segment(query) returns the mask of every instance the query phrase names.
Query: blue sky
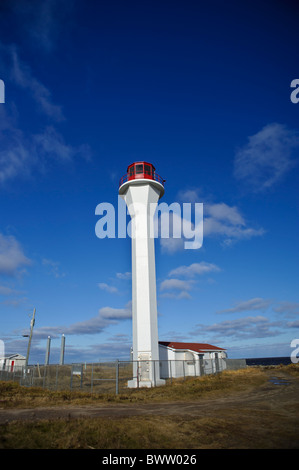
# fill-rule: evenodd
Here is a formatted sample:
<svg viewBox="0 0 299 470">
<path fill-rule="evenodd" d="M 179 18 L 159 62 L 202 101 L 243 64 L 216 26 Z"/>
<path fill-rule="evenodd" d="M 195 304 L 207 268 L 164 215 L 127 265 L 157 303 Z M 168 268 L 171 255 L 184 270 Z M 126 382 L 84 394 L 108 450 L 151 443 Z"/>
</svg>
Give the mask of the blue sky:
<svg viewBox="0 0 299 470">
<path fill-rule="evenodd" d="M 37 308 L 30 362 L 44 362 L 47 336 L 52 337 L 50 362 L 58 362 L 62 332 L 66 335 L 66 362 L 128 359 L 132 341 L 131 322 L 131 239 L 98 239 L 95 234 L 95 208 L 100 202 L 118 203 L 118 182 L 129 164 L 138 160 L 151 161 L 166 180 L 164 202 L 200 202 L 204 204 L 204 236 L 202 249 L 186 250 L 178 240 L 156 240 L 156 266 L 160 340 L 206 342 L 227 348 L 229 357 L 289 356 L 291 352 L 290 342 L 299 336 L 298 257 L 298 189 L 299 105 L 291 101 L 291 81 L 298 78 L 298 7 L 291 1 L 182 2 L 178 1 L 110 2 L 3 0 L 0 7 L 0 78 L 5 82 L 5 103 L 0 105 L 0 304 L 1 316 L 0 337 L 5 343 L 6 352 L 26 353 L 30 314 Z"/>
</svg>

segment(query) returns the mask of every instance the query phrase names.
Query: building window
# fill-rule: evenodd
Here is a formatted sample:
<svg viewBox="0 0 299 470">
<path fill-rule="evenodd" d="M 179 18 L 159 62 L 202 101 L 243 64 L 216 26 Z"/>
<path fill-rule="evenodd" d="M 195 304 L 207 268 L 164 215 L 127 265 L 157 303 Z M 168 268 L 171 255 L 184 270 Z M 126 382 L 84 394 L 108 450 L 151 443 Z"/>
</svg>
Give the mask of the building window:
<svg viewBox="0 0 299 470">
<path fill-rule="evenodd" d="M 144 173 L 148 175 L 151 175 L 151 166 L 146 164 L 144 166 Z"/>
<path fill-rule="evenodd" d="M 143 166 L 142 164 L 138 164 L 135 166 L 136 170 L 136 174 L 140 174 L 143 173 Z"/>
<path fill-rule="evenodd" d="M 129 175 L 130 177 L 134 175 L 134 166 L 133 166 L 131 167 L 130 167 L 129 171 Z"/>
</svg>

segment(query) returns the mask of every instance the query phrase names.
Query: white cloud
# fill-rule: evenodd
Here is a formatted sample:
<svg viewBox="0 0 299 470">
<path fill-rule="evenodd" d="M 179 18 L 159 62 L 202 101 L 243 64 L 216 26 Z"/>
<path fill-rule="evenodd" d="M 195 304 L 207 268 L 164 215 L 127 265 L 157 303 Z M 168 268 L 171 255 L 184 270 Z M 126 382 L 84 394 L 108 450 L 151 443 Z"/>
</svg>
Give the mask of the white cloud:
<svg viewBox="0 0 299 470">
<path fill-rule="evenodd" d="M 162 292 L 161 297 L 165 297 L 181 299 L 188 299 L 192 297 L 189 292 L 193 287 L 195 281 L 191 280 L 182 280 L 173 278 L 171 279 L 167 279 L 160 283 L 160 291 Z"/>
<path fill-rule="evenodd" d="M 274 311 L 278 313 L 284 314 L 290 316 L 297 315 L 299 312 L 299 303 L 297 302 L 281 301 L 283 302 L 279 302 L 277 306 L 273 308 Z"/>
<path fill-rule="evenodd" d="M 203 275 L 212 272 L 216 272 L 221 271 L 219 267 L 213 264 L 202 261 L 203 262 L 198 263 L 194 263 L 188 266 L 183 265 L 176 268 L 172 270 L 167 274 L 172 278 L 164 280 L 160 284 L 160 291 L 162 292 L 161 297 L 177 298 L 178 299 L 187 298 L 191 298 L 190 292 L 196 285 L 196 280 L 193 279 L 194 277 Z M 171 277 L 172 276 L 178 276 L 189 279 L 180 279 Z"/>
<path fill-rule="evenodd" d="M 18 295 L 23 292 L 20 292 L 10 287 L 6 286 L 0 285 L 0 295 L 7 296 L 16 295 Z"/>
<path fill-rule="evenodd" d="M 236 206 L 231 206 L 222 202 L 219 203 L 203 202 L 203 245 L 206 238 L 213 237 L 218 238 L 224 246 L 228 246 L 240 240 L 248 240 L 254 237 L 262 236 L 266 231 L 262 228 L 258 228 L 250 227 L 244 217 Z M 163 253 L 173 254 L 184 249 L 184 243 L 186 239 L 182 236 L 181 238 L 173 238 L 171 235 L 170 238 L 160 238 L 160 243 Z M 173 231 L 184 233 L 182 229 L 185 227 L 185 234 L 190 223 L 177 213 L 174 213 L 169 215 L 169 224 L 173 226 Z M 196 190 L 179 191 L 179 199 L 186 202 L 199 202 Z M 196 226 L 191 222 L 191 230 L 194 231 Z M 201 230 L 201 226 L 197 226 L 196 231 Z"/>
<path fill-rule="evenodd" d="M 6 49 L 10 52 L 11 58 L 11 78 L 20 88 L 27 90 L 41 111 L 47 116 L 57 121 L 62 121 L 64 118 L 61 106 L 54 104 L 49 89 L 37 79 L 33 75 L 29 66 L 23 62 L 20 59 L 16 49 L 13 45 Z"/>
<path fill-rule="evenodd" d="M 63 162 L 73 161 L 73 160 L 77 155 L 89 161 L 90 155 L 90 149 L 87 144 L 83 144 L 77 147 L 70 145 L 65 143 L 63 136 L 58 132 L 51 126 L 47 126 L 42 133 L 33 135 L 32 142 L 32 148 L 34 152 L 41 156 L 45 158 L 51 158 Z"/>
<path fill-rule="evenodd" d="M 241 182 L 246 184 L 255 192 L 260 192 L 266 190 L 281 181 L 284 177 L 296 163 L 293 157 L 293 152 L 299 145 L 299 135 L 298 131 L 292 130 L 281 124 L 277 123 L 273 123 L 266 126 L 254 135 L 248 138 L 248 143 L 242 148 L 237 151 L 234 164 L 234 176 Z"/>
<path fill-rule="evenodd" d="M 215 220 L 224 221 L 228 224 L 234 225 L 245 226 L 245 222 L 244 218 L 240 213 L 237 207 L 233 206 L 229 206 L 224 203 L 217 203 L 213 204 L 205 204 L 204 207 L 206 215 Z"/>
<path fill-rule="evenodd" d="M 203 261 L 199 263 L 194 263 L 188 266 L 181 266 L 170 271 L 169 276 L 178 276 L 193 277 L 196 275 L 200 275 L 205 274 L 209 272 L 215 272 L 220 271 L 219 267 L 211 263 L 208 263 Z"/>
<path fill-rule="evenodd" d="M 253 298 L 248 300 L 236 303 L 234 307 L 218 311 L 218 312 L 215 313 L 237 313 L 245 311 L 260 310 L 265 311 L 270 305 L 272 301 L 270 300 L 265 299 L 261 298 Z"/>
<path fill-rule="evenodd" d="M 191 290 L 193 281 L 188 281 L 176 279 L 165 279 L 160 285 L 160 290 L 162 291 L 175 289 L 173 290 Z"/>
<path fill-rule="evenodd" d="M 184 290 L 176 292 L 174 291 L 165 292 L 160 295 L 160 297 L 166 298 L 177 299 L 190 299 L 192 298 L 190 294 L 185 290 Z"/>
<path fill-rule="evenodd" d="M 131 302 L 128 302 L 124 308 L 103 307 L 99 309 L 98 315 L 89 319 L 69 325 L 55 326 L 47 326 L 35 328 L 34 333 L 34 339 L 42 339 L 48 336 L 55 338 L 62 334 L 69 335 L 91 335 L 101 333 L 111 325 L 119 322 L 120 321 L 130 319 L 132 316 L 132 309 Z"/>
<path fill-rule="evenodd" d="M 129 280 L 133 277 L 132 276 L 131 272 L 126 272 L 124 273 L 116 273 L 116 277 L 119 279 L 124 280 Z"/>
<path fill-rule="evenodd" d="M 65 273 L 61 272 L 60 265 L 60 263 L 59 262 L 44 258 L 42 261 L 42 263 L 43 265 L 48 267 L 52 275 L 57 278 L 65 277 Z"/>
<path fill-rule="evenodd" d="M 248 316 L 248 317 L 232 320 L 228 320 L 210 325 L 198 324 L 190 334 L 193 336 L 201 336 L 208 335 L 210 338 L 212 334 L 219 342 L 219 339 L 223 341 L 223 338 L 228 337 L 238 340 L 239 339 L 263 338 L 268 337 L 277 336 L 281 334 L 282 322 L 270 322 L 265 316 Z"/>
<path fill-rule="evenodd" d="M 26 257 L 20 244 L 15 237 L 10 235 L 6 236 L 0 233 L 0 274 L 11 276 L 15 276 L 19 271 L 21 267 L 27 266 L 31 264 L 31 260 Z"/>
<path fill-rule="evenodd" d="M 100 317 L 104 319 L 111 320 L 119 320 L 128 319 L 132 318 L 132 306 L 131 302 L 127 302 L 129 303 L 123 308 L 120 308 L 104 307 L 99 310 Z"/>
<path fill-rule="evenodd" d="M 3 11 L 9 15 L 8 20 L 19 33 L 22 32 L 21 40 L 25 41 L 29 39 L 30 45 L 40 49 L 44 52 L 51 52 L 56 45 L 61 31 L 65 32 L 67 23 L 72 11 L 74 4 L 74 0 L 65 0 L 62 2 L 59 0 L 46 0 L 35 2 L 31 0 L 8 0 L 5 4 L 6 10 Z"/>
<path fill-rule="evenodd" d="M 32 106 L 30 112 L 37 106 L 42 116 L 47 118 L 47 124 L 41 131 L 31 135 L 22 131 L 18 124 L 19 111 L 13 101 L 6 106 L 1 108 L 0 113 L 1 120 L 0 125 L 1 140 L 0 161 L 0 184 L 8 182 L 17 177 L 30 177 L 34 171 L 45 172 L 48 167 L 50 161 L 56 161 L 60 163 L 68 163 L 73 162 L 75 157 L 79 156 L 87 160 L 91 158 L 90 147 L 86 144 L 75 146 L 66 143 L 63 137 L 49 122 L 57 122 L 65 119 L 60 105 L 54 103 L 50 90 L 35 77 L 30 67 L 20 59 L 16 45 L 4 45 L 0 40 L 0 68 L 7 70 L 7 79 L 16 85 L 22 92 L 26 91 L 30 98 Z"/>
<path fill-rule="evenodd" d="M 190 202 L 192 203 L 201 202 L 201 200 L 199 194 L 199 190 L 196 188 L 194 189 L 180 190 L 178 193 L 178 199 L 183 202 Z"/>
<path fill-rule="evenodd" d="M 184 249 L 184 239 L 182 238 L 174 238 L 171 237 L 167 238 L 160 238 L 160 245 L 163 253 L 172 254 L 173 254 Z"/>
<path fill-rule="evenodd" d="M 107 283 L 98 283 L 98 286 L 100 289 L 110 293 L 118 293 L 118 289 L 116 287 L 108 285 Z"/>
<path fill-rule="evenodd" d="M 263 235 L 266 231 L 262 228 L 257 228 L 248 227 L 244 218 L 236 206 L 231 207 L 224 203 L 208 204 L 204 204 L 204 221 L 203 226 L 204 234 L 204 238 L 213 236 L 220 237 L 225 245 L 228 245 L 234 242 L 244 239 L 250 239 L 250 238 Z"/>
<path fill-rule="evenodd" d="M 75 157 L 79 156 L 89 160 L 91 151 L 87 145 L 83 145 L 76 147 L 65 143 L 62 135 L 55 130 L 52 126 L 47 126 L 42 133 L 37 134 L 27 137 L 24 136 L 22 131 L 16 128 L 10 128 L 8 132 L 9 139 L 3 142 L 2 149 L 0 152 L 0 183 L 4 184 L 17 177 L 29 177 L 34 171 L 45 172 L 51 160 L 55 160 L 61 163 L 68 162 L 73 162 Z"/>
<path fill-rule="evenodd" d="M 23 304 L 27 302 L 29 300 L 25 297 L 21 297 L 23 298 L 19 298 L 11 299 L 12 298 L 7 299 L 2 302 L 5 305 L 14 307 L 18 307 Z"/>
</svg>

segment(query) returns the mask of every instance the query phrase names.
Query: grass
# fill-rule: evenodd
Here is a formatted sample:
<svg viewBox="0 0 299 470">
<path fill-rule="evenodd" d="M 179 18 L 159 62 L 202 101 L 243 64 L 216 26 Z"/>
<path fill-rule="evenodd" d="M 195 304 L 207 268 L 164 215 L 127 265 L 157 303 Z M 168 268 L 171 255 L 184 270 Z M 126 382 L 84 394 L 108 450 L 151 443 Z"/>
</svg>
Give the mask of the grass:
<svg viewBox="0 0 299 470">
<path fill-rule="evenodd" d="M 298 448 L 297 427 L 296 416 L 286 417 L 275 410 L 263 409 L 256 410 L 247 408 L 245 402 L 240 409 L 224 409 L 219 412 L 212 412 L 204 416 L 152 416 L 134 416 L 115 419 L 105 418 L 56 419 L 28 422 L 15 421 L 0 426 L 0 448 L 47 449 L 194 449 L 245 448 Z M 151 389 L 129 390 L 125 393 L 118 395 L 101 394 L 93 395 L 81 392 L 55 392 L 37 388 L 20 387 L 15 382 L 0 382 L 0 408 L 31 408 L 43 406 L 92 405 L 107 403 L 150 403 L 202 401 L 210 397 L 217 398 L 243 391 L 253 390 L 268 381 L 269 376 L 265 372 L 265 368 L 253 367 L 236 371 L 225 371 L 220 374 L 185 380 L 175 380 L 172 385 Z M 281 370 L 299 378 L 299 364 L 277 367 L 273 371 Z"/>
<path fill-rule="evenodd" d="M 21 387 L 17 382 L 0 382 L 0 408 L 33 408 L 39 406 L 54 406 L 71 404 L 78 405 L 114 402 L 130 403 L 135 402 L 155 402 L 187 400 L 194 400 L 207 396 L 221 394 L 231 390 L 240 390 L 249 386 L 259 384 L 266 380 L 260 369 L 254 368 L 249 368 L 236 371 L 224 371 L 220 374 L 210 375 L 194 378 L 189 378 L 185 380 L 179 379 L 173 380 L 172 385 L 153 388 L 129 389 L 124 393 L 117 395 L 114 393 L 91 394 L 87 392 L 75 391 L 53 391 L 37 387 Z"/>
</svg>

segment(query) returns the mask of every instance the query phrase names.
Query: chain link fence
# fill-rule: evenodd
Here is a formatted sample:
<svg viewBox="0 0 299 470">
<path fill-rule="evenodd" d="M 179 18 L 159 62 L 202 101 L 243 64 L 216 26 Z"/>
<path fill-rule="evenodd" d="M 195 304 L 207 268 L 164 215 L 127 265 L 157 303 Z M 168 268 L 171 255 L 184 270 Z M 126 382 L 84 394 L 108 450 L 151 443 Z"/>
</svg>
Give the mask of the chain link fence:
<svg viewBox="0 0 299 470">
<path fill-rule="evenodd" d="M 58 391 L 67 390 L 76 390 L 91 393 L 113 393 L 117 394 L 126 391 L 128 387 L 128 381 L 133 378 L 133 370 L 137 370 L 137 386 L 139 386 L 138 375 L 140 370 L 145 366 L 144 362 L 149 363 L 157 363 L 152 365 L 160 368 L 160 377 L 165 379 L 165 384 L 171 384 L 173 379 L 180 378 L 184 380 L 188 377 L 193 376 L 198 376 L 217 373 L 227 368 L 227 359 L 204 359 L 198 367 L 197 361 L 183 360 L 151 361 L 137 361 L 137 368 L 132 366 L 134 366 L 133 361 L 120 361 L 93 363 L 83 363 L 60 365 L 31 365 L 26 368 L 18 366 L 13 368 L 9 367 L 5 369 L 0 370 L 0 380 L 13 381 L 17 381 L 20 385 L 34 387 L 41 387 L 46 389 Z"/>
</svg>

